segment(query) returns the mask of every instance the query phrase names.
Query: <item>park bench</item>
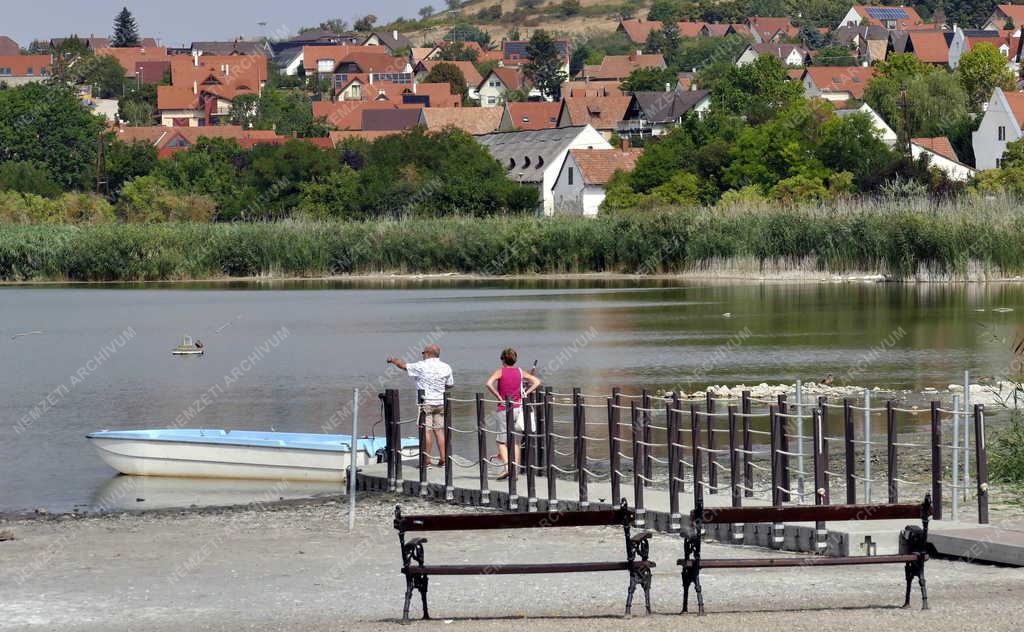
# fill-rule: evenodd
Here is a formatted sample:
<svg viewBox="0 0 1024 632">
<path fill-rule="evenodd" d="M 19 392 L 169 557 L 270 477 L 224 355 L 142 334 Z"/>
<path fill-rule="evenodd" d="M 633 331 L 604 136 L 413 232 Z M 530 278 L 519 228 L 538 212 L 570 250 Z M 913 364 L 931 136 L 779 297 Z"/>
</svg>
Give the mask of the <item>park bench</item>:
<svg viewBox="0 0 1024 632">
<path fill-rule="evenodd" d="M 609 571 L 629 571 L 629 586 L 625 609 L 626 615 L 630 614 L 635 587 L 639 584 L 644 590 L 646 612 L 650 615 L 650 594 L 651 570 L 656 564 L 649 560 L 649 531 L 630 535 L 630 526 L 635 516 L 624 499 L 619 508 L 606 510 L 561 512 L 533 512 L 490 514 L 448 515 L 424 515 L 402 516 L 400 506 L 396 507 L 394 525 L 398 532 L 406 585 L 402 623 L 408 623 L 411 597 L 414 589 L 419 590 L 422 600 L 423 619 L 428 619 L 427 596 L 429 575 L 472 575 L 566 573 Z M 481 530 L 596 526 L 621 525 L 625 535 L 626 559 L 622 561 L 553 563 L 457 565 L 426 565 L 423 545 L 427 542 L 426 538 L 416 537 L 406 541 L 407 532 Z"/>
<path fill-rule="evenodd" d="M 682 566 L 683 600 L 683 612 L 687 611 L 690 585 L 695 586 L 700 616 L 705 613 L 700 578 L 701 570 L 709 568 L 734 568 L 836 566 L 870 564 L 903 563 L 905 567 L 906 593 L 903 607 L 909 607 L 912 579 L 918 578 L 922 596 L 922 609 L 928 608 L 924 569 L 927 558 L 927 532 L 932 510 L 930 493 L 921 504 L 866 504 L 764 507 L 738 507 L 704 508 L 700 502 L 690 514 L 692 528 L 690 533 L 684 533 L 684 557 L 676 562 Z M 701 555 L 701 536 L 704 524 L 816 522 L 818 530 L 824 530 L 824 521 L 903 519 L 921 519 L 922 527 L 907 525 L 900 533 L 899 554 L 835 557 L 820 556 L 747 559 L 704 559 Z"/>
</svg>

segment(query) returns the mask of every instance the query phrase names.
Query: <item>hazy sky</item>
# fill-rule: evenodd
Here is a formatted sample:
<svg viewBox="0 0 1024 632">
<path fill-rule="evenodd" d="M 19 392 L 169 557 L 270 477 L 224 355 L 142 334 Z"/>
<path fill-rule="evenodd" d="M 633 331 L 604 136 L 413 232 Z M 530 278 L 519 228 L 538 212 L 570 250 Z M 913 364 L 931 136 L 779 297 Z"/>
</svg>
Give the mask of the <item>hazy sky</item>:
<svg viewBox="0 0 1024 632">
<path fill-rule="evenodd" d="M 352 17 L 372 13 L 383 21 L 401 16 L 415 17 L 420 7 L 430 4 L 436 8 L 444 7 L 444 0 L 376 0 L 369 2 L 305 0 L 295 3 L 283 0 L 170 0 L 35 0 L 28 2 L 1 0 L 4 6 L 0 20 L 0 35 L 8 35 L 24 47 L 33 39 L 46 39 L 76 33 L 81 36 L 110 36 L 115 15 L 126 5 L 135 16 L 141 35 L 157 38 L 161 44 L 173 46 L 185 45 L 194 40 L 228 40 L 238 36 L 267 36 L 279 38 L 293 34 L 302 26 L 314 26 L 329 18 L 343 18 L 352 23 Z"/>
</svg>

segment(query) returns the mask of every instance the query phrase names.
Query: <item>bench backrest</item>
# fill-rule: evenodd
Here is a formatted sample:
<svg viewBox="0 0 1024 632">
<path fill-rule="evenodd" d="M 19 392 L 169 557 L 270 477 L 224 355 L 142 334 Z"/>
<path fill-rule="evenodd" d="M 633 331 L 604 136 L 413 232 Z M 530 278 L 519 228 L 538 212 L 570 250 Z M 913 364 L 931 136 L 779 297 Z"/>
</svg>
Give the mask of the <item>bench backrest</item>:
<svg viewBox="0 0 1024 632">
<path fill-rule="evenodd" d="M 612 510 L 557 512 L 530 512 L 495 514 L 445 515 L 417 515 L 403 516 L 397 514 L 393 526 L 401 532 L 418 531 L 470 530 L 530 528 L 624 525 L 630 524 L 634 518 L 634 511 L 622 507 Z"/>
<path fill-rule="evenodd" d="M 715 523 L 821 522 L 834 521 L 900 519 L 922 519 L 926 512 L 930 516 L 930 503 L 927 499 L 925 503 L 911 504 L 889 504 L 869 505 L 865 504 L 767 507 L 727 507 L 705 508 L 700 512 L 700 521 L 706 524 Z M 690 515 L 692 521 L 698 521 L 698 510 L 694 509 Z"/>
</svg>

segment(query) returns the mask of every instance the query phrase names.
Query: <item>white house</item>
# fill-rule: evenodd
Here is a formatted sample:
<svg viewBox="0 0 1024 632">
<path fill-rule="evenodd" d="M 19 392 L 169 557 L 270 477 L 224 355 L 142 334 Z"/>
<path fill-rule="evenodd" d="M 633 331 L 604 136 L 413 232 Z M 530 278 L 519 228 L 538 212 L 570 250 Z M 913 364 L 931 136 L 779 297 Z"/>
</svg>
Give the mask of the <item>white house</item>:
<svg viewBox="0 0 1024 632">
<path fill-rule="evenodd" d="M 528 90 L 529 97 L 534 98 L 542 97 L 540 91 L 531 87 L 528 81 L 520 68 L 499 66 L 492 69 L 476 87 L 476 90 L 481 107 L 498 107 L 504 104 L 504 94 L 510 90 Z"/>
<path fill-rule="evenodd" d="M 541 195 L 542 202 L 540 208 L 544 215 L 552 215 L 555 209 L 553 188 L 566 156 L 570 149 L 611 149 L 610 145 L 598 131 L 589 125 L 547 129 L 501 132 L 482 135 L 475 137 L 505 169 L 509 178 L 520 183 L 536 187 Z"/>
<path fill-rule="evenodd" d="M 844 109 L 835 110 L 836 115 L 841 116 L 850 116 L 856 114 L 865 114 L 871 119 L 877 135 L 884 142 L 890 147 L 894 147 L 898 141 L 898 135 L 875 110 L 865 103 L 858 108 Z"/>
<path fill-rule="evenodd" d="M 1007 144 L 1020 139 L 1024 133 L 1021 126 L 1024 121 L 1024 93 L 1015 92 L 1007 93 L 996 87 L 988 104 L 978 129 L 972 135 L 972 144 L 975 155 L 975 162 L 978 170 L 992 169 L 1001 166 L 1001 160 Z"/>
<path fill-rule="evenodd" d="M 605 186 L 617 171 L 631 172 L 637 160 L 644 150 L 630 147 L 626 142 L 622 148 L 596 149 L 570 149 L 565 158 L 556 178 L 552 191 L 554 203 L 554 213 L 578 215 L 593 217 L 597 215 L 601 204 L 605 198 Z"/>
<path fill-rule="evenodd" d="M 935 137 L 931 138 L 911 138 L 911 153 L 913 158 L 917 159 L 924 155 L 928 157 L 929 165 L 942 171 L 953 181 L 966 181 L 971 179 L 976 175 L 976 170 L 961 162 L 947 137 Z"/>
<path fill-rule="evenodd" d="M 801 66 L 808 65 L 810 61 L 810 52 L 801 45 L 795 44 L 764 43 L 764 44 L 749 44 L 736 60 L 736 66 L 743 66 L 751 63 L 760 56 L 765 54 L 777 56 L 786 66 Z"/>
</svg>

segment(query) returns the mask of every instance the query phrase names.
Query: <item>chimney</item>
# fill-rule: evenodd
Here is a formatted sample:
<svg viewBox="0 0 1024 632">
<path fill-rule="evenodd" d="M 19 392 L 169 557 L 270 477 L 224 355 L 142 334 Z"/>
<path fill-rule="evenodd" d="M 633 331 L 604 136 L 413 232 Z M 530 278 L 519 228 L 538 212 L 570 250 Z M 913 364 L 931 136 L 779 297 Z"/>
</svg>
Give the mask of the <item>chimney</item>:
<svg viewBox="0 0 1024 632">
<path fill-rule="evenodd" d="M 198 92 L 198 82 L 194 80 L 193 83 L 193 94 L 197 94 Z"/>
<path fill-rule="evenodd" d="M 412 90 L 413 94 L 417 94 L 417 84 L 414 80 L 412 84 Z"/>
<path fill-rule="evenodd" d="M 194 66 L 197 67 L 199 66 L 199 60 L 198 62 L 199 56 L 199 52 L 194 50 L 193 53 L 193 58 Z"/>
<path fill-rule="evenodd" d="M 664 86 L 665 92 L 669 92 L 671 91 L 670 84 L 669 82 L 665 82 Z"/>
<path fill-rule="evenodd" d="M 399 36 L 399 32 L 397 30 L 393 30 L 392 34 L 393 38 L 397 42 Z"/>
<path fill-rule="evenodd" d="M 629 150 L 630 148 L 630 141 L 628 137 L 625 137 L 621 138 L 621 150 L 624 152 Z"/>
</svg>

